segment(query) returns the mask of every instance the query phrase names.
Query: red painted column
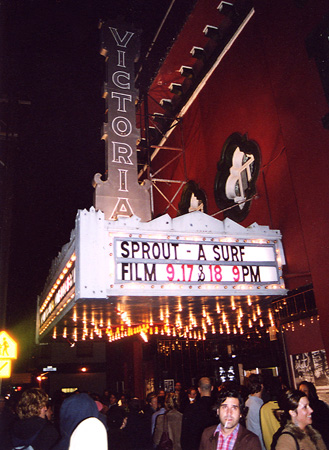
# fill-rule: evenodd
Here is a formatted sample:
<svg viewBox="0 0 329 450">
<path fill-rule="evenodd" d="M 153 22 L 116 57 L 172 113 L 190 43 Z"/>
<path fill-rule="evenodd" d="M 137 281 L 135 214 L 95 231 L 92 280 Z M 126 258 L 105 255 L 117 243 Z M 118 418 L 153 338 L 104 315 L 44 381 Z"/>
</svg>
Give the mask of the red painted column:
<svg viewBox="0 0 329 450">
<path fill-rule="evenodd" d="M 142 343 L 139 338 L 133 341 L 133 365 L 134 387 L 134 395 L 139 398 L 144 398 L 144 391 L 145 391 L 144 387 L 143 366 L 143 362 Z"/>
</svg>

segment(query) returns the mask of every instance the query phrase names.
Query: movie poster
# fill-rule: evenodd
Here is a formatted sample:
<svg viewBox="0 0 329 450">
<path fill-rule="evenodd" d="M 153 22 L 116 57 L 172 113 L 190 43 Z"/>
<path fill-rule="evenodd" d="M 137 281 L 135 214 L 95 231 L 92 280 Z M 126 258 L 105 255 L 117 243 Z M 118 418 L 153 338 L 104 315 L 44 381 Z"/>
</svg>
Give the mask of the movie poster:
<svg viewBox="0 0 329 450">
<path fill-rule="evenodd" d="M 324 393 L 329 391 L 329 369 L 325 350 L 317 350 L 315 351 L 291 355 L 291 361 L 295 387 L 297 388 L 300 382 L 305 380 L 313 383 L 317 389 L 319 397 L 321 397 L 320 393 Z"/>
</svg>

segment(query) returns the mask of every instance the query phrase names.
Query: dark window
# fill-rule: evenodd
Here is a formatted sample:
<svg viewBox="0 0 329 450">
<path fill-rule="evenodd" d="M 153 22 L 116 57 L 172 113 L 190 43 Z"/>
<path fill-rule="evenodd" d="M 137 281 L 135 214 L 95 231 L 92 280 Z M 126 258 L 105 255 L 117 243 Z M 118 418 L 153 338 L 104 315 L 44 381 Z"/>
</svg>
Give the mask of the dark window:
<svg viewBox="0 0 329 450">
<path fill-rule="evenodd" d="M 85 341 L 87 342 L 77 342 L 76 351 L 77 357 L 93 357 L 93 342 L 89 341 Z"/>
</svg>

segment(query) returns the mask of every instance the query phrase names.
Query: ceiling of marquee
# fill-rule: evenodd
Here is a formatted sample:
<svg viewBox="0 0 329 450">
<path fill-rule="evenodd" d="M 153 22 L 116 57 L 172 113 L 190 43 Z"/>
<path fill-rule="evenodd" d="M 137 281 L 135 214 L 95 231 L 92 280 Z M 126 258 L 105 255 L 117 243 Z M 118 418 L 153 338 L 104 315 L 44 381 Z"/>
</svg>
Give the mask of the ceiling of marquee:
<svg viewBox="0 0 329 450">
<path fill-rule="evenodd" d="M 270 306 L 273 296 L 263 297 L 250 296 L 224 297 L 126 297 L 122 296 L 110 298 L 106 300 L 81 300 L 73 305 L 68 313 L 53 327 L 45 333 L 45 340 L 63 340 L 77 341 L 93 339 L 99 339 L 113 341 L 131 336 L 135 334 L 159 335 L 192 339 L 204 339 L 218 335 L 244 335 L 267 332 L 270 326 L 274 326 L 273 315 Z"/>
</svg>

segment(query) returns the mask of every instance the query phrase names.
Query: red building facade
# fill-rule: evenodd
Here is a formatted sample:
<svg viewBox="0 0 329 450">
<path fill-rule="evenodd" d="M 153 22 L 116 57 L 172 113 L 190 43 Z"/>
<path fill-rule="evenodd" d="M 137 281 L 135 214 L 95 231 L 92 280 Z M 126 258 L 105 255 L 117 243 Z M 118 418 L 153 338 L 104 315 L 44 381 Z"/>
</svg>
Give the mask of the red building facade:
<svg viewBox="0 0 329 450">
<path fill-rule="evenodd" d="M 244 2 L 221 2 L 223 9 L 214 0 L 199 0 L 161 67 L 150 88 L 148 106 L 149 113 L 157 129 L 155 113 L 163 113 L 166 105 L 172 109 L 165 114 L 173 126 L 163 131 L 163 135 L 151 157 L 151 175 L 161 173 L 163 180 L 194 180 L 206 197 L 207 213 L 221 219 L 230 214 L 224 207 L 216 202 L 216 178 L 224 144 L 232 134 L 236 133 L 257 144 L 260 152 L 259 172 L 255 186 L 255 194 L 249 198 L 250 210 L 240 225 L 248 226 L 255 222 L 282 231 L 286 260 L 284 275 L 286 287 L 290 290 L 305 290 L 312 284 L 319 318 L 320 333 L 311 331 L 314 324 L 300 322 L 306 335 L 313 337 L 307 341 L 286 337 L 288 355 L 325 348 L 329 353 L 329 331 L 326 323 L 329 312 L 327 297 L 327 259 L 328 247 L 327 235 L 329 214 L 326 202 L 329 185 L 328 177 L 329 161 L 327 150 L 329 137 L 325 117 L 328 111 L 325 88 L 322 83 L 326 76 L 324 62 L 319 74 L 319 59 L 328 57 L 328 6 L 326 2 L 270 1 L 255 1 L 252 6 Z M 179 214 L 181 195 L 175 183 L 161 183 L 155 179 L 153 189 L 155 216 L 167 211 L 172 215 Z M 182 149 L 181 156 L 172 162 L 173 149 Z M 188 67 L 189 75 L 182 76 L 183 66 Z M 320 41 L 326 35 L 326 44 Z M 190 49 L 197 47 L 192 56 Z"/>
</svg>

